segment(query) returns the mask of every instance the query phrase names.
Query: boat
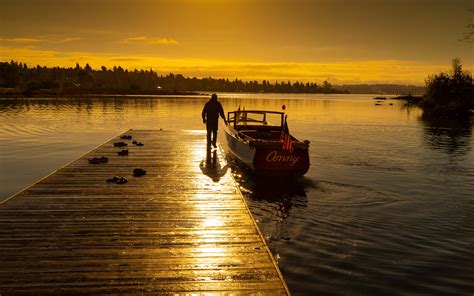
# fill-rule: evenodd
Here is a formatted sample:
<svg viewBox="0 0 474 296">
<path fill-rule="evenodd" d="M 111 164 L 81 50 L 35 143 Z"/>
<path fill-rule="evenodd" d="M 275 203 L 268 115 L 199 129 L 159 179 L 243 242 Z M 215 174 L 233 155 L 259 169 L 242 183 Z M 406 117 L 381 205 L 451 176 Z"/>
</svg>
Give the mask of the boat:
<svg viewBox="0 0 474 296">
<path fill-rule="evenodd" d="M 287 175 L 302 176 L 308 171 L 310 166 L 309 155 L 309 141 L 300 141 L 290 134 L 288 130 L 287 118 L 284 112 L 259 110 L 238 110 L 227 113 L 227 124 L 225 128 L 225 136 L 228 154 L 234 159 L 243 164 L 257 175 L 271 176 L 276 175 Z"/>
</svg>

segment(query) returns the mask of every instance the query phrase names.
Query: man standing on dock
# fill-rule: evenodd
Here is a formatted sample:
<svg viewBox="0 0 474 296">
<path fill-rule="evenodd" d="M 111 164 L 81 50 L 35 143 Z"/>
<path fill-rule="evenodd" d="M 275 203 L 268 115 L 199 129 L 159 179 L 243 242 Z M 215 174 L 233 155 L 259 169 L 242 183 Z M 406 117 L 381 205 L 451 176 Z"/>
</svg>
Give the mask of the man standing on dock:
<svg viewBox="0 0 474 296">
<path fill-rule="evenodd" d="M 218 124 L 219 114 L 222 118 L 227 126 L 227 123 L 222 105 L 217 99 L 217 94 L 212 94 L 211 98 L 205 105 L 202 111 L 202 115 L 203 121 L 206 125 L 207 133 L 207 144 L 209 148 L 212 142 L 212 144 L 216 149 Z M 212 135 L 212 141 L 211 138 L 211 133 Z"/>
</svg>

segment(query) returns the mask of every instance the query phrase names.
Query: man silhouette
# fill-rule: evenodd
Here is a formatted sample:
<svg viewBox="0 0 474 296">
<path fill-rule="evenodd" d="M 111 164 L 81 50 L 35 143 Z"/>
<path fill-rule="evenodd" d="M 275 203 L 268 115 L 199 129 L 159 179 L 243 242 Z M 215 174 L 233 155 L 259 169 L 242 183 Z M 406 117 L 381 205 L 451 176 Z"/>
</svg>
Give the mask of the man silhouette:
<svg viewBox="0 0 474 296">
<path fill-rule="evenodd" d="M 216 143 L 217 141 L 218 120 L 220 115 L 223 119 L 227 126 L 227 122 L 225 117 L 223 108 L 221 104 L 217 99 L 217 94 L 212 94 L 211 98 L 204 106 L 202 113 L 203 123 L 207 124 L 206 125 L 207 133 L 207 144 L 209 148 L 211 144 L 215 147 L 217 147 Z M 210 138 L 212 134 L 212 139 Z"/>
</svg>

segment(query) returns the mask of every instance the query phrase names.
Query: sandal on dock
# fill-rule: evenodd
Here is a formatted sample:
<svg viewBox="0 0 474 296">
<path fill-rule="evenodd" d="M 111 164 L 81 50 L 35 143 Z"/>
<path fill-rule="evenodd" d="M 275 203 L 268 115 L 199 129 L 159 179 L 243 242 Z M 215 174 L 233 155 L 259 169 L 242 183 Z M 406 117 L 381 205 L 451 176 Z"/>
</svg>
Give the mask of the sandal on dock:
<svg viewBox="0 0 474 296">
<path fill-rule="evenodd" d="M 128 180 L 126 178 L 122 177 L 120 178 L 114 183 L 119 184 L 124 184 L 128 182 Z"/>
<path fill-rule="evenodd" d="M 108 158 L 104 156 L 103 156 L 99 158 L 97 157 L 95 157 L 88 159 L 89 163 L 96 164 L 100 163 L 104 163 L 108 162 Z"/>
<path fill-rule="evenodd" d="M 127 149 L 125 150 L 124 150 L 117 152 L 118 155 L 125 156 L 129 154 L 129 150 Z"/>
<path fill-rule="evenodd" d="M 122 177 L 113 176 L 115 177 L 111 178 L 110 178 L 106 180 L 107 183 L 124 184 L 128 182 L 128 180 L 126 178 Z"/>
<path fill-rule="evenodd" d="M 146 170 L 138 168 L 137 168 L 133 170 L 133 175 L 134 177 L 138 177 L 142 176 L 146 174 Z"/>
<path fill-rule="evenodd" d="M 112 177 L 114 178 L 110 178 L 105 181 L 108 183 L 114 183 L 120 178 L 116 176 Z"/>
<path fill-rule="evenodd" d="M 128 139 L 128 140 L 132 139 L 132 135 L 123 135 L 119 138 L 122 139 Z"/>
<path fill-rule="evenodd" d="M 114 142 L 114 147 L 123 147 L 129 145 L 127 143 L 121 142 L 116 142 L 115 144 Z"/>
</svg>

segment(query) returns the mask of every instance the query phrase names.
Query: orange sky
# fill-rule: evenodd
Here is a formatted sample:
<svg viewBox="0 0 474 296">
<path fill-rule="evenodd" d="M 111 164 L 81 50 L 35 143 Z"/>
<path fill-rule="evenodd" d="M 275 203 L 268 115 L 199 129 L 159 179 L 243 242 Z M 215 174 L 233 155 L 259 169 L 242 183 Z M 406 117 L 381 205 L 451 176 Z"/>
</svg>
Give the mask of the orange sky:
<svg viewBox="0 0 474 296">
<path fill-rule="evenodd" d="M 472 0 L 384 0 L 355 0 L 351 1 L 333 0 L 273 0 L 157 0 L 153 1 L 71 0 L 66 1 L 2 0 L 0 4 L 0 60 L 7 61 L 14 59 L 32 66 L 38 64 L 50 66 L 74 66 L 77 61 L 82 65 L 88 63 L 93 67 L 120 65 L 130 69 L 152 68 L 162 74 L 171 72 L 200 77 L 206 76 L 244 79 L 295 80 L 320 82 L 327 79 L 332 83 L 406 83 L 422 85 L 429 74 L 449 70 L 452 57 L 460 57 L 466 69 L 471 70 L 473 64 L 472 43 L 461 42 L 467 24 L 472 23 Z"/>
</svg>

